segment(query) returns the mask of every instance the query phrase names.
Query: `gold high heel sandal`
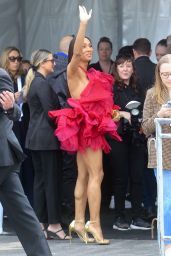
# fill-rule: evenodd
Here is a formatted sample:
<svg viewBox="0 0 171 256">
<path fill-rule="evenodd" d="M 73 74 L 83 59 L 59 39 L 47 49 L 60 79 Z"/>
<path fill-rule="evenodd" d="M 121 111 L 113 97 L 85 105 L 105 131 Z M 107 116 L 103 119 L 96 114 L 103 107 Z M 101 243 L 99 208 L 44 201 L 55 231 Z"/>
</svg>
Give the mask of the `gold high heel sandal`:
<svg viewBox="0 0 171 256">
<path fill-rule="evenodd" d="M 102 238 L 104 239 L 101 239 L 97 238 L 97 234 L 93 231 L 90 229 L 89 225 L 92 224 L 96 223 L 98 221 L 88 221 L 85 226 L 85 228 L 86 232 L 91 234 L 94 238 L 96 243 L 100 245 L 106 245 L 110 244 L 110 241 L 106 239 Z"/>
<path fill-rule="evenodd" d="M 72 236 L 72 232 L 76 233 L 80 239 L 82 241 L 86 243 L 86 244 L 89 243 L 93 243 L 94 241 L 94 239 L 93 238 L 89 238 L 86 231 L 85 232 L 85 227 L 84 230 L 80 232 L 81 231 L 76 230 L 75 225 L 75 223 L 80 223 L 84 224 L 84 222 L 82 221 L 73 220 L 69 226 L 69 231 L 70 241 L 71 243 Z"/>
</svg>

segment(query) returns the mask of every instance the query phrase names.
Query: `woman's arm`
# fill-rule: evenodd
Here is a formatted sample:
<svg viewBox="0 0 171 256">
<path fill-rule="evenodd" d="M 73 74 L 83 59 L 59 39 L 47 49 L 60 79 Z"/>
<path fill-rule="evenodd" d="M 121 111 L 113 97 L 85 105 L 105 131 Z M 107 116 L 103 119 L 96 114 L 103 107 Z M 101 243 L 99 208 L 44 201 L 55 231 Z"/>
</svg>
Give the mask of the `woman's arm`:
<svg viewBox="0 0 171 256">
<path fill-rule="evenodd" d="M 79 10 L 80 24 L 78 32 L 76 38 L 75 45 L 74 43 L 73 55 L 71 61 L 68 66 L 67 71 L 67 72 L 69 76 L 74 74 L 77 69 L 79 65 L 81 55 L 84 41 L 85 35 L 86 30 L 88 21 L 91 17 L 92 10 L 89 11 L 89 13 L 87 13 L 86 8 L 83 6 L 79 6 Z"/>
<path fill-rule="evenodd" d="M 147 137 L 151 135 L 155 132 L 155 124 L 154 119 L 158 117 L 157 114 L 158 110 L 156 109 L 155 111 L 153 106 L 154 98 L 152 97 L 152 93 L 150 89 L 147 93 L 144 104 L 143 112 L 143 116 L 142 127 L 144 133 Z"/>
</svg>

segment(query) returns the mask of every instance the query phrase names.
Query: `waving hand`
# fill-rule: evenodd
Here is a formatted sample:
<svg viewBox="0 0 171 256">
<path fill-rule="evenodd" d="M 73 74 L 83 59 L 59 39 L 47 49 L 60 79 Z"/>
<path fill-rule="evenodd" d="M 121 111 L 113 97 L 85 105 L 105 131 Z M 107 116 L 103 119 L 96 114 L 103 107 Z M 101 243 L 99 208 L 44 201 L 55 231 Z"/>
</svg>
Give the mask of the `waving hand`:
<svg viewBox="0 0 171 256">
<path fill-rule="evenodd" d="M 91 18 L 92 10 L 92 8 L 89 12 L 89 14 L 87 11 L 85 7 L 83 6 L 79 6 L 79 13 L 80 21 L 85 22 L 85 23 Z"/>
</svg>

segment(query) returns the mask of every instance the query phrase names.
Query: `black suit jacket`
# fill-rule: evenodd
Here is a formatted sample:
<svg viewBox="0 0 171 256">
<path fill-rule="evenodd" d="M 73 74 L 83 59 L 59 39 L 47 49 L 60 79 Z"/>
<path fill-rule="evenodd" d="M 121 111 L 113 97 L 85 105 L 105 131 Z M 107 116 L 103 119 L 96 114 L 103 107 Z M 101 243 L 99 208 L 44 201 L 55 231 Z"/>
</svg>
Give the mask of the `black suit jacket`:
<svg viewBox="0 0 171 256">
<path fill-rule="evenodd" d="M 38 72 L 36 72 L 35 77 L 32 82 L 30 88 L 27 99 L 29 105 L 30 111 L 30 117 L 29 126 L 26 137 L 26 148 L 33 150 L 54 150 L 59 149 L 59 142 L 54 135 L 55 126 L 52 120 L 48 116 L 48 111 L 53 110 L 59 108 L 57 100 L 54 101 L 53 91 L 49 85 L 46 78 Z"/>
<path fill-rule="evenodd" d="M 23 159 L 23 153 L 20 144 L 19 144 L 17 139 L 12 130 L 13 125 L 13 121 L 11 120 L 16 120 L 20 118 L 20 111 L 19 107 L 15 104 L 14 103 L 14 108 L 6 112 L 0 106 L 0 167 L 11 166 L 17 164 L 19 164 Z M 13 84 L 11 79 L 6 71 L 2 69 L 0 69 L 0 93 L 3 91 L 7 90 L 11 92 L 13 92 Z"/>
<path fill-rule="evenodd" d="M 153 86 L 155 78 L 155 70 L 156 64 L 155 64 L 150 60 L 148 56 L 142 56 L 138 58 L 135 61 L 136 74 L 137 76 L 138 82 L 141 87 L 142 95 L 142 102 L 144 103 L 145 98 L 147 90 Z"/>
</svg>

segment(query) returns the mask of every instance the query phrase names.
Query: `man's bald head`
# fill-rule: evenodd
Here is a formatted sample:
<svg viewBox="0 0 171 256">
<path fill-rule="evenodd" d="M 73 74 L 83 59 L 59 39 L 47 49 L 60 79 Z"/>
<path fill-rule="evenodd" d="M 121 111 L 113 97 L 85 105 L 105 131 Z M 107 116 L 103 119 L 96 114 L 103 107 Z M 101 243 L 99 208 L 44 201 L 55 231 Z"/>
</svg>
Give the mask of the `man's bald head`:
<svg viewBox="0 0 171 256">
<path fill-rule="evenodd" d="M 59 49 L 60 51 L 65 53 L 68 54 L 68 51 L 70 43 L 73 38 L 73 36 L 69 35 L 68 36 L 64 36 L 61 40 L 59 44 Z"/>
</svg>

